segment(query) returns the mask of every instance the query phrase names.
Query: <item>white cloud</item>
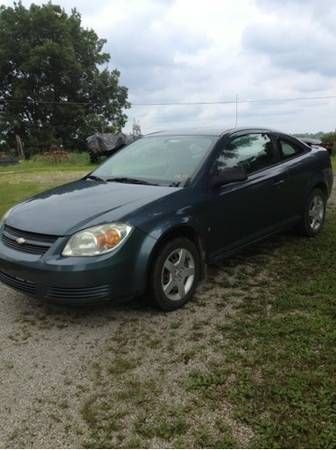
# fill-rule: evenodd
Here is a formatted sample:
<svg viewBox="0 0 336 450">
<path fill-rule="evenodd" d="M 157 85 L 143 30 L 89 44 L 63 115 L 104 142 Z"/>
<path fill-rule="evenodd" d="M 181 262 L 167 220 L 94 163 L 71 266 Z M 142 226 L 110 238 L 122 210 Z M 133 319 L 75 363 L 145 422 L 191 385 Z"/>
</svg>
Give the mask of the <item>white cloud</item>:
<svg viewBox="0 0 336 450">
<path fill-rule="evenodd" d="M 108 38 L 106 48 L 111 54 L 111 66 L 121 70 L 121 80 L 129 89 L 130 100 L 134 103 L 212 101 L 234 99 L 237 92 L 240 99 L 260 99 L 321 96 L 333 95 L 336 91 L 336 66 L 333 56 L 336 43 L 336 6 L 334 0 L 209 0 L 100 0 L 95 2 L 84 0 L 58 0 L 69 11 L 74 5 L 82 13 L 83 23 L 86 27 L 94 28 L 100 37 Z M 335 129 L 335 116 L 336 100 L 321 101 L 245 103 L 239 104 L 239 124 L 244 125 L 258 125 L 269 126 L 291 132 Z M 131 126 L 133 117 L 139 120 L 145 132 L 165 128 L 211 125 L 229 127 L 234 123 L 234 105 L 198 105 L 194 106 L 173 106 L 133 107 L 129 113 Z"/>
</svg>

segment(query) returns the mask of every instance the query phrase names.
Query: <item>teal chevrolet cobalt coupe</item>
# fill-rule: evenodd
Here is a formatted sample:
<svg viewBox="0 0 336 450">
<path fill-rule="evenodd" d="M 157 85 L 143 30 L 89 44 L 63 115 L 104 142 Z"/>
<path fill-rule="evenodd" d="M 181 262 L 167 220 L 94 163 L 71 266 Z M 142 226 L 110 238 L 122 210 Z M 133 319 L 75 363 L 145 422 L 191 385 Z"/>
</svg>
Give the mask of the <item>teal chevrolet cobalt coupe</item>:
<svg viewBox="0 0 336 450">
<path fill-rule="evenodd" d="M 182 130 L 171 132 L 163 131 L 150 134 L 120 150 L 90 174 L 81 179 L 32 197 L 9 210 L 0 223 L 0 281 L 28 295 L 52 302 L 89 303 L 110 300 L 121 300 L 148 293 L 159 307 L 167 311 L 180 307 L 192 298 L 199 282 L 205 274 L 205 265 L 213 263 L 246 246 L 280 231 L 294 226 L 307 236 L 314 236 L 321 231 L 325 217 L 326 203 L 331 191 L 333 180 L 330 157 L 327 151 L 320 147 L 310 147 L 299 140 L 277 131 L 255 128 L 227 129 Z"/>
</svg>

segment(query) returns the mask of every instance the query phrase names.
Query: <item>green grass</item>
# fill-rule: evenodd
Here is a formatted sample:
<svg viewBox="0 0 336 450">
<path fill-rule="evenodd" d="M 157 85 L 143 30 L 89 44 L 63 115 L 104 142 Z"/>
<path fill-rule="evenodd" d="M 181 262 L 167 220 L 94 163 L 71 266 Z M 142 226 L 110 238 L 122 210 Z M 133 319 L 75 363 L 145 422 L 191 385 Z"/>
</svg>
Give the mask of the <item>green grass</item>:
<svg viewBox="0 0 336 450">
<path fill-rule="evenodd" d="M 122 381 L 121 397 L 104 383 L 100 385 L 101 395 L 111 405 L 113 401 L 130 422 L 132 445 L 136 447 L 146 447 L 157 438 L 171 447 L 197 447 L 220 448 L 248 446 L 254 448 L 334 448 L 336 444 L 336 283 L 335 271 L 336 251 L 336 211 L 329 209 L 325 230 L 316 238 L 303 238 L 291 233 L 281 235 L 241 256 L 260 267 L 260 252 L 269 256 L 265 264 L 270 275 L 267 283 L 255 273 L 255 283 L 259 295 L 254 297 L 247 295 L 241 303 L 237 304 L 230 320 L 215 318 L 210 340 L 200 339 L 207 353 L 217 357 L 208 361 L 205 370 L 191 368 L 179 382 L 183 393 L 179 393 L 180 405 L 174 406 L 165 398 L 159 398 L 164 384 L 164 378 L 156 377 L 150 386 L 135 384 L 132 389 L 127 377 L 133 377 L 135 365 L 118 358 L 114 360 L 113 378 Z M 125 441 L 116 439 L 118 425 L 115 416 L 102 418 L 104 411 L 101 404 L 94 403 L 86 413 L 91 435 L 90 447 L 112 446 L 123 447 Z M 218 417 L 209 422 L 206 417 L 225 409 L 229 404 L 231 420 Z M 241 441 L 234 424 L 247 429 L 250 437 Z M 162 337 L 161 348 L 170 351 Z M 244 277 L 241 277 L 241 288 L 244 288 Z M 109 362 L 104 369 L 109 373 Z M 173 330 L 177 323 L 173 318 Z M 199 352 L 195 358 L 202 358 Z"/>
<path fill-rule="evenodd" d="M 47 183 L 49 182 L 41 183 L 24 182 L 13 183 L 9 185 L 7 178 L 1 177 L 0 175 L 0 217 L 11 207 L 20 201 L 46 189 L 59 183 Z"/>
<path fill-rule="evenodd" d="M 270 271 L 276 275 L 278 280 L 271 292 L 267 286 L 262 290 L 258 299 L 241 304 L 233 320 L 217 327 L 227 343 L 221 349 L 222 359 L 216 368 L 204 374 L 191 372 L 186 381 L 186 389 L 195 391 L 208 402 L 220 406 L 220 396 L 223 391 L 222 384 L 229 378 L 225 390 L 226 397 L 233 407 L 234 418 L 250 427 L 255 435 L 249 445 L 253 447 L 328 447 L 333 448 L 336 444 L 336 283 L 335 271 L 336 251 L 336 212 L 330 212 L 324 232 L 315 239 L 299 238 L 289 235 L 279 237 L 280 251 L 269 267 Z"/>
<path fill-rule="evenodd" d="M 74 153 L 68 162 L 57 164 L 51 164 L 37 158 L 29 161 L 24 161 L 17 165 L 13 165 L 4 167 L 0 167 L 0 217 L 12 206 L 21 201 L 35 194 L 56 186 L 63 184 L 71 179 L 76 179 L 93 170 L 96 166 L 89 163 L 89 158 L 87 154 Z"/>
<path fill-rule="evenodd" d="M 73 152 L 75 153 L 71 153 L 68 161 L 60 163 L 51 163 L 42 159 L 40 156 L 35 156 L 30 160 L 20 162 L 19 164 L 7 166 L 0 166 L 0 173 L 21 173 L 44 172 L 72 171 L 81 170 L 85 170 L 88 172 L 94 169 L 95 165 L 90 163 L 89 157 L 88 153 L 77 153 Z"/>
<path fill-rule="evenodd" d="M 89 431 L 88 447 L 145 447 L 156 438 L 174 447 L 236 447 L 240 446 L 282 448 L 289 447 L 324 448 L 336 446 L 336 278 L 335 274 L 336 248 L 336 210 L 328 209 L 326 225 L 320 236 L 313 239 L 301 238 L 291 234 L 280 235 L 259 248 L 270 258 L 265 259 L 253 248 L 245 259 L 254 262 L 257 269 L 265 267 L 270 276 L 269 280 L 258 278 L 258 272 L 240 270 L 233 282 L 247 294 L 241 302 L 235 303 L 229 319 L 224 316 L 222 322 L 220 309 L 209 337 L 202 334 L 196 339 L 190 339 L 203 325 L 192 311 L 203 306 L 199 304 L 192 305 L 187 309 L 191 323 L 188 335 L 188 322 L 181 320 L 184 311 L 162 318 L 162 323 L 169 322 L 168 331 L 191 341 L 183 353 L 176 357 L 177 343 L 172 335 L 172 346 L 167 341 L 167 333 L 151 336 L 155 341 L 155 346 L 146 338 L 145 331 L 135 328 L 136 339 L 146 351 L 146 344 L 158 349 L 156 355 L 163 369 L 161 376 L 149 370 L 146 382 L 137 378 L 137 369 L 145 355 L 105 353 L 100 365 L 92 366 L 94 394 L 82 405 L 80 413 Z M 45 189 L 63 183 L 71 177 L 78 178 L 89 166 L 79 164 L 55 167 L 39 166 L 40 162 L 24 162 L 13 175 L 0 173 L 0 214 L 20 200 Z M 167 403 L 167 397 L 160 397 L 164 382 L 165 357 L 174 358 L 176 367 L 187 366 L 184 376 L 177 375 L 178 401 Z M 228 277 L 235 272 L 237 261 L 227 260 L 222 270 L 228 275 L 216 286 L 217 289 L 232 288 L 233 284 Z M 207 363 L 206 370 L 188 365 L 204 353 L 217 357 Z M 229 404 L 230 422 L 216 418 L 214 423 L 206 421 L 207 416 L 227 408 Z M 235 424 L 250 430 L 248 444 L 235 433 Z M 117 346 L 120 352 L 132 336 L 129 332 L 125 336 L 119 331 L 121 342 Z M 250 297 L 248 280 L 254 277 L 258 296 Z M 128 436 L 123 434 L 124 420 L 128 420 L 129 430 Z M 174 395 L 174 384 L 171 388 Z"/>
<path fill-rule="evenodd" d="M 331 160 L 332 161 L 332 165 L 334 173 L 336 172 L 336 156 L 333 156 Z"/>
</svg>

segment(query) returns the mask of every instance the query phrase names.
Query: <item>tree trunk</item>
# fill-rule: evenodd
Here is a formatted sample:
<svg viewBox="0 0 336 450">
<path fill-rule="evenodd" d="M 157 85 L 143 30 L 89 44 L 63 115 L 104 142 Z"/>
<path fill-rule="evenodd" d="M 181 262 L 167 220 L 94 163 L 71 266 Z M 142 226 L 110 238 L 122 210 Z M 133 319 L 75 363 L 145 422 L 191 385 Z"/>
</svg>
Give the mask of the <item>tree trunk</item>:
<svg viewBox="0 0 336 450">
<path fill-rule="evenodd" d="M 24 150 L 23 149 L 23 145 L 21 139 L 19 135 L 16 135 L 16 144 L 17 152 L 19 160 L 24 160 L 25 158 Z"/>
</svg>

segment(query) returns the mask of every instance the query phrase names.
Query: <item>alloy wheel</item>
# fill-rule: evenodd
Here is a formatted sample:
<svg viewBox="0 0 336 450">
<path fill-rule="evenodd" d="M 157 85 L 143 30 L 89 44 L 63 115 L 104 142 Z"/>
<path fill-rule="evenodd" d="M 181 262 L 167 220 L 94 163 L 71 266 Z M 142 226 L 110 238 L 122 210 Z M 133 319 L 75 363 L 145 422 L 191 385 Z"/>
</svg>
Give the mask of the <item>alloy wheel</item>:
<svg viewBox="0 0 336 450">
<path fill-rule="evenodd" d="M 312 199 L 310 205 L 308 213 L 309 219 L 309 225 L 312 231 L 317 232 L 322 225 L 324 217 L 324 202 L 321 196 L 319 195 L 315 195 Z"/>
<path fill-rule="evenodd" d="M 192 287 L 195 279 L 195 262 L 191 252 L 184 248 L 177 248 L 170 253 L 163 264 L 161 276 L 161 283 L 162 289 L 168 299 L 175 301 L 180 301 L 188 294 Z"/>
</svg>

